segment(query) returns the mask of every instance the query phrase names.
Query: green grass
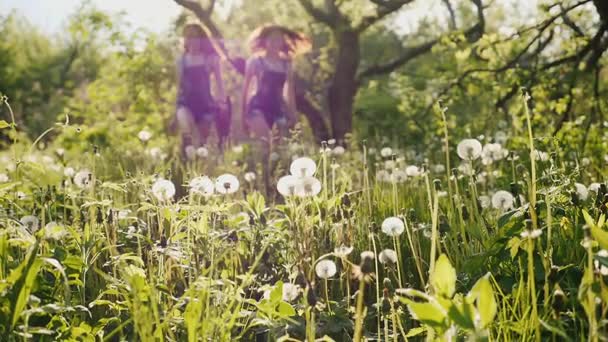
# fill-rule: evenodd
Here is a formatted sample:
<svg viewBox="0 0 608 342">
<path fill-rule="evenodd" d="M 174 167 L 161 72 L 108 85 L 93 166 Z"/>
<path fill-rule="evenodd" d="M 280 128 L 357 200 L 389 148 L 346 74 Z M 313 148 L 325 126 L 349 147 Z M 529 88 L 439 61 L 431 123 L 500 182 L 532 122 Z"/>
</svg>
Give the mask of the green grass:
<svg viewBox="0 0 608 342">
<path fill-rule="evenodd" d="M 288 174 L 293 155 L 311 157 L 317 164 L 315 176 L 322 184 L 317 195 L 282 197 L 275 189 L 264 195 L 261 166 L 256 163 L 255 145 L 229 149 L 221 160 L 212 148 L 209 155 L 184 161 L 177 156 L 175 142 L 153 146 L 134 137 L 126 151 L 118 147 L 83 151 L 76 148 L 57 154 L 54 148 L 20 140 L 17 128 L 7 123 L 13 140 L 2 155 L 6 178 L 0 185 L 0 294 L 0 336 L 2 341 L 252 341 L 379 340 L 383 341 L 454 340 L 519 341 L 599 341 L 608 336 L 605 317 L 607 312 L 608 231 L 605 226 L 608 196 L 598 159 L 585 166 L 536 138 L 531 128 L 525 137 L 511 137 L 502 147 L 518 160 L 503 155 L 490 162 L 487 154 L 472 150 L 470 160 L 460 161 L 454 137 L 443 131 L 445 151 L 421 151 L 415 156 L 396 146 L 380 155 L 383 147 L 349 141 L 343 154 L 333 143 L 323 145 L 336 153 L 321 154 L 317 147 L 304 143 L 298 135 L 284 143 L 269 175 L 273 190 L 279 178 Z M 235 174 L 241 185 L 235 193 L 206 196 L 188 191 L 188 180 L 204 174 L 213 179 L 224 173 Z M 176 186 L 176 194 L 163 201 L 153 191 L 155 181 L 162 177 Z M 318 275 L 314 267 L 322 260 L 332 260 L 338 272 Z M 508 191 L 516 200 L 504 202 L 486 203 L 499 189 Z M 392 233 L 382 224 L 388 217 L 397 217 L 403 225 Z M 534 160 L 540 146 L 554 153 L 546 160 Z M 602 184 L 586 194 L 576 183 Z M 92 176 L 73 176 L 67 169 L 88 170 Z M 145 152 L 160 146 L 164 159 Z M 256 172 L 255 180 L 245 180 L 244 172 Z M 25 217 L 39 221 L 32 226 L 20 221 Z M 66 123 L 55 128 L 60 131 L 71 127 Z M 526 147 L 512 141 L 527 141 Z M 405 180 L 397 176 L 410 172 Z"/>
</svg>

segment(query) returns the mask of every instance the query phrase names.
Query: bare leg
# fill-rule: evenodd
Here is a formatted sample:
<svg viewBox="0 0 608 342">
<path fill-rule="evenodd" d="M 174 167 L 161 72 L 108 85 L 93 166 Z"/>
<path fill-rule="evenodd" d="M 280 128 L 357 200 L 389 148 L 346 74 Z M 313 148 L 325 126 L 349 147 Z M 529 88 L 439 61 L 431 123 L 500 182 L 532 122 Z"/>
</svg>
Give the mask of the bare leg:
<svg viewBox="0 0 608 342">
<path fill-rule="evenodd" d="M 213 116 L 211 115 L 206 115 L 204 116 L 203 117 L 202 122 L 198 123 L 197 128 L 198 126 L 199 141 L 200 145 L 195 146 L 199 147 L 205 144 L 210 134 L 210 128 L 213 123 Z"/>
<path fill-rule="evenodd" d="M 190 144 L 196 146 L 198 145 L 200 140 L 199 133 L 197 129 L 195 129 L 196 126 L 194 118 L 190 110 L 186 107 L 181 106 L 178 109 L 176 114 L 179 128 L 182 135 L 182 152 L 185 147 Z"/>
<path fill-rule="evenodd" d="M 257 141 L 261 145 L 262 163 L 263 181 L 266 194 L 268 194 L 270 189 L 269 161 L 270 149 L 270 143 L 271 135 L 270 128 L 266 122 L 263 113 L 258 111 L 257 114 L 248 119 L 248 123 L 249 129 L 253 137 L 253 141 Z"/>
</svg>

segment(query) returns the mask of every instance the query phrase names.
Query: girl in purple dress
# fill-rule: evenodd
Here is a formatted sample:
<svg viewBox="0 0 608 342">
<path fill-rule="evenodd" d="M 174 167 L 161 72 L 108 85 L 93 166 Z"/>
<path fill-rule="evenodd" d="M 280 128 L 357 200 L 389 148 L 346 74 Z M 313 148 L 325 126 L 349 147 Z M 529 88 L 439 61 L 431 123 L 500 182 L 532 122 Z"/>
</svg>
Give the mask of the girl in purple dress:
<svg viewBox="0 0 608 342">
<path fill-rule="evenodd" d="M 225 112 L 226 105 L 224 89 L 222 80 L 218 54 L 204 30 L 199 24 L 188 24 L 183 28 L 184 44 L 184 52 L 177 61 L 178 77 L 178 88 L 176 118 L 177 123 L 182 134 L 182 153 L 188 145 L 198 147 L 204 144 L 210 133 L 210 128 L 217 116 Z M 211 93 L 211 75 L 215 79 L 218 101 L 214 99 Z"/>
<path fill-rule="evenodd" d="M 294 72 L 292 66 L 292 60 L 295 55 L 305 51 L 311 46 L 308 39 L 299 33 L 278 25 L 264 25 L 253 32 L 250 39 L 250 45 L 253 55 L 247 60 L 242 100 L 242 118 L 243 126 L 247 132 L 252 134 L 254 138 L 262 144 L 263 166 L 264 173 L 267 173 L 270 147 L 271 133 L 273 126 L 277 126 L 282 135 L 286 134 L 290 126 L 294 125 L 296 118 Z M 249 98 L 251 86 L 255 80 L 255 93 Z M 268 175 L 264 174 L 265 184 L 268 190 Z"/>
</svg>

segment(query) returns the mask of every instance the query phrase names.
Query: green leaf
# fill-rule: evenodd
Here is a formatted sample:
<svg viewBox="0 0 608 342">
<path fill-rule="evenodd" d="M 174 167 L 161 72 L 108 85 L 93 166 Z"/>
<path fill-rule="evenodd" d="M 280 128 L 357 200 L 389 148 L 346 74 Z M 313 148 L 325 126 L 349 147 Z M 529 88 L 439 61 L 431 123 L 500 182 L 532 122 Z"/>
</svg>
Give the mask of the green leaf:
<svg viewBox="0 0 608 342">
<path fill-rule="evenodd" d="M 447 316 L 446 313 L 441 306 L 433 302 L 423 303 L 410 302 L 408 305 L 408 309 L 413 317 L 420 322 L 438 330 L 443 331 L 448 328 L 448 324 L 446 321 Z"/>
<path fill-rule="evenodd" d="M 448 310 L 448 317 L 453 321 L 460 327 L 469 330 L 475 330 L 474 317 L 475 313 L 472 305 L 465 301 L 460 302 L 453 302 L 450 306 Z"/>
<path fill-rule="evenodd" d="M 520 238 L 516 237 L 512 237 L 514 238 L 510 239 L 507 245 L 507 246 L 510 250 L 510 255 L 512 259 L 514 259 L 518 252 L 520 248 L 521 242 Z"/>
<path fill-rule="evenodd" d="M 9 275 L 8 281 L 16 280 L 13 285 L 8 296 L 11 304 L 10 310 L 11 314 L 10 329 L 13 330 L 20 317 L 21 313 L 24 309 L 28 300 L 37 275 L 43 263 L 41 259 L 37 259 L 38 243 L 36 242 L 24 261 Z"/>
<path fill-rule="evenodd" d="M 290 317 L 295 315 L 296 313 L 295 309 L 288 303 L 283 301 L 282 301 L 278 304 L 277 311 L 277 312 L 281 314 L 284 317 Z"/>
<path fill-rule="evenodd" d="M 476 297 L 477 309 L 480 315 L 481 328 L 485 328 L 493 321 L 495 316 L 497 312 L 497 303 L 495 298 L 493 289 L 489 279 L 490 275 L 489 273 L 483 277 L 478 280 L 471 291 L 474 297 Z"/>
<path fill-rule="evenodd" d="M 276 283 L 274 288 L 271 290 L 269 298 L 270 300 L 270 302 L 278 302 L 282 301 L 282 291 L 283 283 L 284 282 L 280 281 Z"/>
<path fill-rule="evenodd" d="M 418 327 L 409 330 L 405 337 L 410 338 L 410 337 L 414 337 L 426 332 L 428 330 L 424 327 Z"/>
<path fill-rule="evenodd" d="M 454 295 L 455 291 L 456 279 L 456 272 L 446 255 L 442 254 L 438 259 L 435 265 L 434 271 L 431 275 L 430 280 L 431 285 L 437 295 L 438 294 L 450 298 Z"/>
<path fill-rule="evenodd" d="M 4 120 L 0 120 L 0 129 L 5 129 L 3 128 L 11 127 L 11 124 L 8 123 Z"/>
</svg>

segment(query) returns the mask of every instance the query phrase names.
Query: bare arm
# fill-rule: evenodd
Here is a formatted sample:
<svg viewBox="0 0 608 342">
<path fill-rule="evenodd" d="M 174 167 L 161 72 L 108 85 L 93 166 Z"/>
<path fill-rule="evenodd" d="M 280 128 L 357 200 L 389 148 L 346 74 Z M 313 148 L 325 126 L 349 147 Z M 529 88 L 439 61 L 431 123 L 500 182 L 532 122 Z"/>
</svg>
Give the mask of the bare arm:
<svg viewBox="0 0 608 342">
<path fill-rule="evenodd" d="M 223 103 L 227 100 L 222 78 L 221 67 L 219 60 L 214 62 L 213 67 L 213 72 L 216 84 L 218 95 L 219 98 L 221 103 Z"/>
<path fill-rule="evenodd" d="M 295 123 L 297 115 L 296 107 L 295 92 L 295 77 L 292 64 L 291 65 L 291 61 L 288 66 L 287 73 L 287 80 L 286 84 L 287 90 L 287 97 L 288 115 L 288 119 L 293 123 Z"/>
<path fill-rule="evenodd" d="M 247 109 L 249 99 L 248 98 L 250 87 L 251 81 L 254 75 L 251 63 L 247 63 L 246 67 L 245 72 L 243 87 L 241 101 L 241 113 L 243 125 L 246 129 L 246 120 L 245 120 Z"/>
</svg>

